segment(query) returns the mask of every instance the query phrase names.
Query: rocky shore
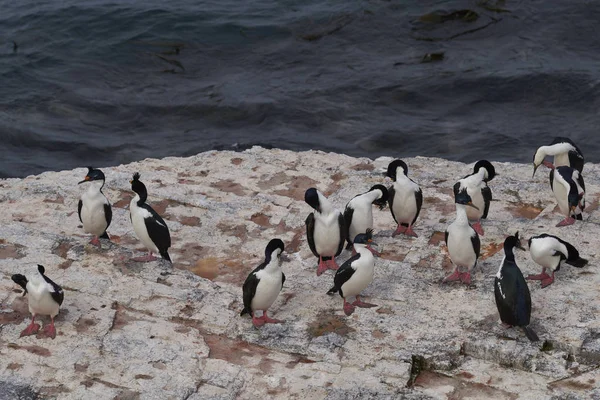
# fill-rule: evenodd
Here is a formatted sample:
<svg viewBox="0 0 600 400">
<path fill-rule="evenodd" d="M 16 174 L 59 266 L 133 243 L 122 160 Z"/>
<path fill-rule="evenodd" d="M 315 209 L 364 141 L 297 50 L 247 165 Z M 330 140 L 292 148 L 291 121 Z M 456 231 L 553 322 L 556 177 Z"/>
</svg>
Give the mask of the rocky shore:
<svg viewBox="0 0 600 400">
<path fill-rule="evenodd" d="M 375 211 L 375 238 L 382 256 L 376 260 L 374 283 L 363 294 L 379 307 L 358 310 L 349 318 L 343 314 L 341 297 L 325 295 L 334 280 L 332 271 L 316 277 L 316 260 L 306 244 L 304 221 L 311 209 L 302 199 L 307 187 L 318 187 L 341 211 L 351 197 L 385 181 L 383 173 L 392 158 L 367 159 L 314 151 L 300 153 L 256 147 L 243 152 L 212 151 L 187 158 L 154 159 L 102 169 L 107 179 L 104 192 L 113 205 L 113 221 L 108 231 L 113 241 L 102 243 L 102 250 L 90 245 L 77 216 L 77 202 L 83 188 L 76 183 L 85 177 L 86 168 L 0 181 L 0 399 L 254 399 L 258 398 L 305 399 L 600 399 L 600 276 L 598 272 L 600 167 L 587 163 L 584 170 L 587 192 L 584 219 L 569 227 L 555 228 L 561 217 L 548 184 L 547 171 L 540 169 L 532 180 L 532 165 L 494 163 L 499 174 L 490 184 L 494 197 L 482 240 L 482 256 L 471 286 L 439 283 L 452 269 L 443 246 L 443 231 L 454 218 L 452 184 L 471 171 L 472 165 L 432 158 L 406 158 L 410 176 L 423 188 L 424 206 L 415 228 L 418 238 L 390 237 L 395 227 L 389 208 Z M 575 245 L 590 263 L 582 269 L 563 266 L 552 285 L 542 290 L 538 282 L 529 282 L 533 302 L 532 325 L 542 341 L 531 344 L 520 331 L 501 327 L 494 301 L 493 280 L 503 256 L 502 241 L 517 230 L 525 238 L 545 232 L 555 234 Z M 287 278 L 284 289 L 269 314 L 286 322 L 254 329 L 249 318 L 238 317 L 242 307 L 241 286 L 248 273 L 262 261 L 265 244 L 274 237 L 281 237 L 292 260 L 282 265 Z M 161 260 L 142 264 L 129 260 L 145 251 L 133 233 L 128 212 L 131 176 L 138 170 L 149 191 L 149 203 L 165 218 L 171 231 L 173 267 Z M 26 298 L 10 278 L 12 274 L 34 272 L 37 264 L 45 265 L 47 275 L 65 288 L 65 300 L 56 321 L 57 339 L 18 336 L 30 320 Z M 525 275 L 541 272 L 527 252 L 519 252 L 516 260 Z M 345 250 L 338 260 L 342 263 L 350 254 Z"/>
</svg>

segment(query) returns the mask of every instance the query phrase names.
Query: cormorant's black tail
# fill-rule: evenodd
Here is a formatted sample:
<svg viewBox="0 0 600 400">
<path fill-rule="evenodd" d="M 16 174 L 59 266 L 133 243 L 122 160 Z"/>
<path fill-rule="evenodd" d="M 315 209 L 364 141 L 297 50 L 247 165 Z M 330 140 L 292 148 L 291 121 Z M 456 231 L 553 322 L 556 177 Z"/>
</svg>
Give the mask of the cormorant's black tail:
<svg viewBox="0 0 600 400">
<path fill-rule="evenodd" d="M 572 260 L 566 260 L 566 263 L 575 267 L 580 268 L 581 268 L 588 264 L 588 260 L 580 257 L 578 259 Z"/>
<path fill-rule="evenodd" d="M 241 311 L 240 316 L 242 316 L 246 314 L 251 314 L 250 311 L 245 308 Z"/>
<path fill-rule="evenodd" d="M 539 341 L 539 338 L 535 332 L 528 326 L 527 326 L 522 327 L 522 328 L 528 339 L 533 342 Z"/>
<path fill-rule="evenodd" d="M 327 294 L 329 295 L 334 294 L 338 292 L 338 290 L 335 286 L 333 287 L 332 288 L 328 290 Z"/>
<path fill-rule="evenodd" d="M 160 253 L 161 257 L 166 260 L 172 263 L 172 262 L 167 250 L 162 251 L 161 249 Z"/>
<path fill-rule="evenodd" d="M 101 239 L 106 239 L 110 240 L 110 238 L 107 233 L 106 231 L 100 236 L 98 237 Z"/>
</svg>

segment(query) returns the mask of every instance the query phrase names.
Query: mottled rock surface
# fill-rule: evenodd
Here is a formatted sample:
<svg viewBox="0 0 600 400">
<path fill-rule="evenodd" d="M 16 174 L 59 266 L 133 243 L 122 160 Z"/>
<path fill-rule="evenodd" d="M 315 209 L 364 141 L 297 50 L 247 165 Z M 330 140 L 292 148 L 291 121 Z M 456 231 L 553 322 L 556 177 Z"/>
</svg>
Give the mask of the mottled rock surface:
<svg viewBox="0 0 600 400">
<path fill-rule="evenodd" d="M 316 185 L 341 210 L 353 196 L 384 180 L 383 171 L 392 158 L 360 159 L 331 153 L 266 150 L 258 147 L 242 152 L 209 152 L 188 158 L 152 159 L 102 170 L 108 179 L 104 191 L 113 204 L 112 242 L 103 241 L 101 251 L 91 245 L 77 217 L 77 201 L 84 188 L 76 184 L 87 173 L 85 168 L 0 181 L 0 398 L 115 399 L 254 399 L 258 398 L 371 399 L 551 399 L 600 399 L 600 345 L 598 247 L 600 234 L 598 204 L 600 166 L 586 164 L 587 207 L 583 221 L 566 228 L 554 228 L 561 219 L 548 184 L 548 170 L 540 169 L 532 180 L 532 166 L 494 162 L 499 175 L 490 183 L 494 196 L 488 221 L 483 222 L 482 257 L 471 287 L 439 284 L 451 267 L 444 250 L 443 231 L 454 218 L 452 184 L 471 171 L 472 165 L 431 158 L 408 158 L 409 174 L 424 190 L 424 206 L 415 230 L 420 238 L 391 237 L 395 225 L 388 209 L 374 210 L 376 238 L 383 256 L 377 260 L 374 282 L 363 294 L 378 308 L 360 309 L 346 318 L 340 297 L 325 295 L 333 280 L 331 271 L 316 277 L 317 262 L 306 244 L 304 221 L 311 209 L 303 201 L 304 189 Z M 493 280 L 503 255 L 501 244 L 506 236 L 518 230 L 524 238 L 547 231 L 575 244 L 590 263 L 584 269 L 563 266 L 554 284 L 541 290 L 539 282 L 530 283 L 533 305 L 532 325 L 542 342 L 530 344 L 521 331 L 500 326 L 493 296 Z M 286 323 L 254 329 L 249 318 L 241 318 L 241 283 L 262 258 L 265 246 L 272 237 L 281 237 L 292 260 L 282 266 L 288 278 L 270 314 Z M 128 214 L 131 175 L 138 170 L 149 190 L 149 202 L 166 220 L 171 231 L 173 267 L 163 262 L 138 263 L 129 260 L 145 251 L 134 235 Z M 11 274 L 33 272 L 37 263 L 46 265 L 47 274 L 65 288 L 65 301 L 56 322 L 57 339 L 18 336 L 29 322 L 26 298 L 10 279 Z M 526 252 L 518 252 L 517 261 L 525 275 L 541 271 Z M 337 261 L 342 262 L 350 256 L 345 250 Z"/>
</svg>

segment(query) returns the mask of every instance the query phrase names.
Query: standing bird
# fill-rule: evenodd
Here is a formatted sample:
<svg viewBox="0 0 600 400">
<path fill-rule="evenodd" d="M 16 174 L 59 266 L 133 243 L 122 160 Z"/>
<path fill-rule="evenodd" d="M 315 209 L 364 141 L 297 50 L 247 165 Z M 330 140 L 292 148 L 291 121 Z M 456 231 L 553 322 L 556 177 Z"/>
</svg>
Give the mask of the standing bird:
<svg viewBox="0 0 600 400">
<path fill-rule="evenodd" d="M 334 258 L 339 255 L 343 248 L 345 237 L 344 219 L 342 214 L 339 210 L 335 209 L 329 200 L 320 192 L 314 188 L 309 188 L 305 193 L 305 202 L 312 207 L 315 211 L 309 214 L 305 221 L 307 237 L 309 246 L 312 252 L 319 260 L 317 272 L 317 276 L 319 276 L 328 269 L 337 270 L 339 267 Z"/>
<path fill-rule="evenodd" d="M 562 213 L 566 218 L 555 226 L 559 227 L 571 225 L 577 220 L 582 220 L 582 212 L 585 207 L 585 185 L 583 177 L 577 169 L 565 166 L 561 166 L 551 170 L 550 175 L 550 184 L 558 203 L 559 208 Z"/>
<path fill-rule="evenodd" d="M 348 316 L 354 312 L 355 307 L 366 308 L 376 307 L 377 305 L 360 301 L 360 293 L 372 282 L 374 273 L 374 256 L 367 246 L 368 244 L 372 243 L 372 230 L 368 229 L 365 233 L 356 236 L 353 243 L 357 254 L 348 259 L 337 271 L 334 277 L 334 285 L 326 294 L 333 294 L 338 292 L 343 299 L 343 307 L 344 313 Z M 353 296 L 357 297 L 353 303 L 347 302 L 347 299 Z"/>
<path fill-rule="evenodd" d="M 541 280 L 541 288 L 545 288 L 554 282 L 554 273 L 559 270 L 563 261 L 577 268 L 581 268 L 588 264 L 588 260 L 580 257 L 579 253 L 575 247 L 569 243 L 555 236 L 544 233 L 540 235 L 532 237 L 528 240 L 530 254 L 535 262 L 543 267 L 541 275 L 530 275 L 525 279 L 532 280 Z M 551 276 L 546 273 L 546 269 L 553 271 Z"/>
<path fill-rule="evenodd" d="M 515 247 L 524 250 L 522 246 L 517 232 L 514 236 L 507 237 L 504 242 L 504 248 L 505 256 L 502 261 L 494 282 L 494 291 L 497 308 L 502 322 L 510 327 L 515 326 L 521 327 L 530 341 L 538 341 L 539 339 L 535 332 L 529 327 L 531 311 L 531 300 L 528 286 L 522 274 L 515 261 L 513 250 Z"/>
<path fill-rule="evenodd" d="M 365 233 L 369 229 L 373 230 L 373 222 L 372 205 L 376 205 L 383 209 L 387 203 L 388 197 L 388 191 L 385 186 L 378 184 L 370 188 L 368 192 L 357 195 L 348 202 L 345 208 L 344 215 L 346 234 L 345 234 L 348 244 L 346 248 L 348 249 L 352 248 L 352 239 L 361 233 Z M 372 249 L 370 245 L 366 247 L 375 254 L 380 255 L 376 251 Z"/>
<path fill-rule="evenodd" d="M 132 260 L 139 261 L 152 261 L 156 260 L 152 253 L 158 253 L 167 261 L 172 262 L 167 250 L 171 245 L 171 239 L 168 227 L 164 220 L 154 211 L 150 205 L 146 204 L 147 192 L 145 185 L 139 180 L 140 174 L 136 172 L 130 182 L 133 190 L 136 194 L 130 203 L 130 218 L 133 225 L 134 231 L 139 240 L 146 246 L 149 251 L 149 256 L 135 258 Z"/>
<path fill-rule="evenodd" d="M 489 211 L 490 203 L 492 199 L 492 193 L 486 182 L 491 181 L 496 175 L 494 166 L 488 160 L 480 160 L 475 165 L 472 174 L 466 176 L 458 181 L 461 189 L 466 188 L 467 192 L 472 199 L 472 201 L 476 208 L 470 207 L 467 211 L 467 216 L 470 221 L 475 221 L 472 226 L 479 235 L 483 236 L 484 232 L 481 226 L 481 219 L 486 219 Z"/>
<path fill-rule="evenodd" d="M 38 315 L 50 315 L 51 319 L 51 323 L 44 326 L 43 334 L 53 339 L 57 336 L 54 324 L 54 317 L 59 314 L 59 309 L 63 302 L 64 298 L 63 289 L 49 278 L 45 274 L 45 270 L 44 266 L 38 264 L 38 272 L 29 279 L 21 274 L 15 274 L 10 278 L 24 289 L 23 297 L 28 294 L 28 305 L 29 311 L 32 315 L 32 320 L 29 326 L 21 332 L 20 337 L 37 334 L 41 326 L 35 323 L 35 317 Z"/>
<path fill-rule="evenodd" d="M 281 255 L 284 250 L 284 243 L 279 239 L 272 239 L 265 248 L 265 260 L 248 275 L 243 285 L 243 301 L 244 307 L 239 316 L 246 314 L 251 314 L 254 327 L 262 326 L 266 323 L 282 323 L 283 321 L 267 317 L 267 311 L 274 302 L 282 289 L 285 281 L 285 276 L 281 269 Z M 255 312 L 261 310 L 263 316 L 257 316 Z"/>
<path fill-rule="evenodd" d="M 423 201 L 423 195 L 419 185 L 407 176 L 408 170 L 406 163 L 401 160 L 394 160 L 388 166 L 386 176 L 392 179 L 393 183 L 388 189 L 388 199 L 390 210 L 395 221 L 398 225 L 392 237 L 402 233 L 408 236 L 417 237 L 419 236 L 413 231 L 412 227 L 419 215 Z"/>
<path fill-rule="evenodd" d="M 456 266 L 454 272 L 443 279 L 443 282 L 447 282 L 460 281 L 468 285 L 471 283 L 471 270 L 476 266 L 478 258 L 480 254 L 480 241 L 478 233 L 469 225 L 466 206 L 477 208 L 473 203 L 466 189 L 460 187 L 460 183 L 455 183 L 454 189 L 456 208 L 456 218 L 448 227 L 445 232 L 445 240 L 450 258 Z M 467 268 L 466 272 L 460 272 L 460 267 Z"/>
<path fill-rule="evenodd" d="M 80 221 L 83 224 L 84 232 L 93 234 L 94 236 L 90 243 L 99 247 L 101 246 L 99 238 L 106 239 L 110 239 L 106 231 L 112 220 L 112 211 L 110 203 L 102 191 L 105 181 L 105 176 L 101 170 L 88 167 L 88 171 L 84 179 L 77 184 L 89 182 L 88 187 L 81 197 L 78 203 L 78 213 Z"/>
<path fill-rule="evenodd" d="M 534 154 L 533 163 L 534 168 L 533 177 L 538 167 L 542 164 L 551 169 L 561 166 L 569 166 L 576 169 L 581 173 L 584 165 L 584 157 L 581 151 L 571 139 L 563 137 L 556 137 L 549 146 L 540 146 Z M 553 164 L 545 160 L 546 156 L 554 156 Z"/>
</svg>

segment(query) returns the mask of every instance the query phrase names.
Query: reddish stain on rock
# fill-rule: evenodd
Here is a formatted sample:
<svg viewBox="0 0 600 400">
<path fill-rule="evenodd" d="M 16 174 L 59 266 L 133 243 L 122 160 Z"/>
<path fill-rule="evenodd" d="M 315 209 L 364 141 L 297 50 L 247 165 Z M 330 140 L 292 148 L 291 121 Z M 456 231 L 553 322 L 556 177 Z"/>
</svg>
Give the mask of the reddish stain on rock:
<svg viewBox="0 0 600 400">
<path fill-rule="evenodd" d="M 482 246 L 480 258 L 482 260 L 484 260 L 492 256 L 497 253 L 501 250 L 503 249 L 503 242 L 499 242 L 495 243 L 490 243 L 486 245 Z"/>
<path fill-rule="evenodd" d="M 64 204 L 64 197 L 61 195 L 59 194 L 53 198 L 47 198 L 42 201 L 46 203 Z"/>
<path fill-rule="evenodd" d="M 265 227 L 270 227 L 271 225 L 269 221 L 270 217 L 264 214 L 260 213 L 256 213 L 251 216 L 250 220 L 260 226 Z"/>
<path fill-rule="evenodd" d="M 88 318 L 80 317 L 75 324 L 74 323 L 77 333 L 84 333 L 89 331 L 90 327 L 97 325 L 98 321 L 94 319 Z"/>
<path fill-rule="evenodd" d="M 60 269 L 67 269 L 72 265 L 73 261 L 73 260 L 68 259 L 59 264 L 58 267 Z"/>
<path fill-rule="evenodd" d="M 239 158 L 232 158 L 231 161 L 232 164 L 235 165 L 240 165 L 243 161 L 243 159 Z"/>
<path fill-rule="evenodd" d="M 68 251 L 74 246 L 67 240 L 63 240 L 58 243 L 58 245 L 53 248 L 52 253 L 62 258 L 66 259 Z"/>
<path fill-rule="evenodd" d="M 119 200 L 113 204 L 113 207 L 118 208 L 123 208 L 123 209 L 128 207 L 131 201 L 131 200 L 134 196 L 133 192 L 131 192 L 121 191 Z"/>
<path fill-rule="evenodd" d="M 322 310 L 313 321 L 308 324 L 307 331 L 312 338 L 325 335 L 329 333 L 335 333 L 342 336 L 346 336 L 347 335 L 355 330 L 347 325 L 347 319 L 343 318 L 340 316 L 332 314 L 330 310 Z M 340 302 L 340 309 L 341 307 L 341 300 Z"/>
<path fill-rule="evenodd" d="M 51 352 L 47 349 L 40 346 L 34 345 L 24 346 L 20 346 L 16 344 L 12 343 L 8 343 L 8 347 L 16 350 L 20 350 L 21 349 L 40 356 L 47 357 L 51 356 Z"/>
<path fill-rule="evenodd" d="M 248 235 L 247 227 L 243 224 L 235 225 L 222 221 L 217 224 L 217 227 L 222 233 L 239 238 L 243 241 L 247 239 Z"/>
<path fill-rule="evenodd" d="M 8 370 L 17 370 L 21 369 L 22 366 L 23 368 L 23 364 L 15 363 L 10 363 L 7 367 Z"/>
<path fill-rule="evenodd" d="M 24 246 L 17 244 L 7 242 L 0 238 L 0 259 L 19 259 L 25 256 Z"/>
<path fill-rule="evenodd" d="M 77 372 L 86 372 L 89 366 L 89 364 L 79 364 L 75 363 L 74 366 L 74 370 Z"/>
<path fill-rule="evenodd" d="M 180 216 L 176 219 L 183 225 L 190 226 L 194 226 L 198 227 L 201 226 L 201 222 L 199 217 L 191 216 Z"/>
<path fill-rule="evenodd" d="M 210 186 L 223 192 L 232 193 L 238 196 L 246 196 L 246 188 L 230 179 L 221 180 L 220 181 L 211 183 Z"/>
<path fill-rule="evenodd" d="M 373 171 L 375 167 L 374 166 L 373 164 L 369 163 L 361 162 L 363 163 L 360 163 L 350 167 L 352 169 L 358 171 L 362 171 L 364 170 L 369 171 Z"/>
<path fill-rule="evenodd" d="M 376 313 L 381 314 L 393 314 L 393 312 L 391 308 L 389 307 L 381 307 L 376 310 Z"/>
<path fill-rule="evenodd" d="M 203 337 L 209 349 L 209 358 L 216 359 L 221 359 L 237 365 L 249 365 L 253 363 L 253 359 L 260 357 L 262 359 L 266 358 L 271 352 L 268 348 L 246 342 L 242 340 L 232 339 L 225 336 L 207 334 Z"/>
<path fill-rule="evenodd" d="M 438 246 L 441 243 L 445 243 L 445 232 L 435 231 L 431 236 L 428 243 L 430 245 Z"/>
<path fill-rule="evenodd" d="M 543 210 L 543 208 L 527 203 L 514 203 L 514 202 L 509 204 L 513 205 L 509 208 L 510 213 L 514 216 L 529 219 L 535 219 Z"/>
<path fill-rule="evenodd" d="M 287 189 L 281 189 L 274 192 L 276 194 L 283 196 L 289 197 L 296 200 L 300 201 L 304 201 L 304 195 L 306 190 L 311 187 L 316 187 L 317 183 L 315 180 L 306 176 L 288 176 L 288 182 Z"/>
<path fill-rule="evenodd" d="M 282 185 L 290 181 L 293 177 L 289 176 L 285 173 L 280 171 L 272 175 L 270 174 L 265 174 L 261 176 L 259 181 L 257 184 L 260 189 L 264 190 L 272 188 L 276 186 Z"/>
<path fill-rule="evenodd" d="M 223 261 L 215 257 L 209 257 L 198 260 L 193 267 L 189 271 L 206 279 L 213 280 L 219 275 L 219 267 Z"/>
</svg>

